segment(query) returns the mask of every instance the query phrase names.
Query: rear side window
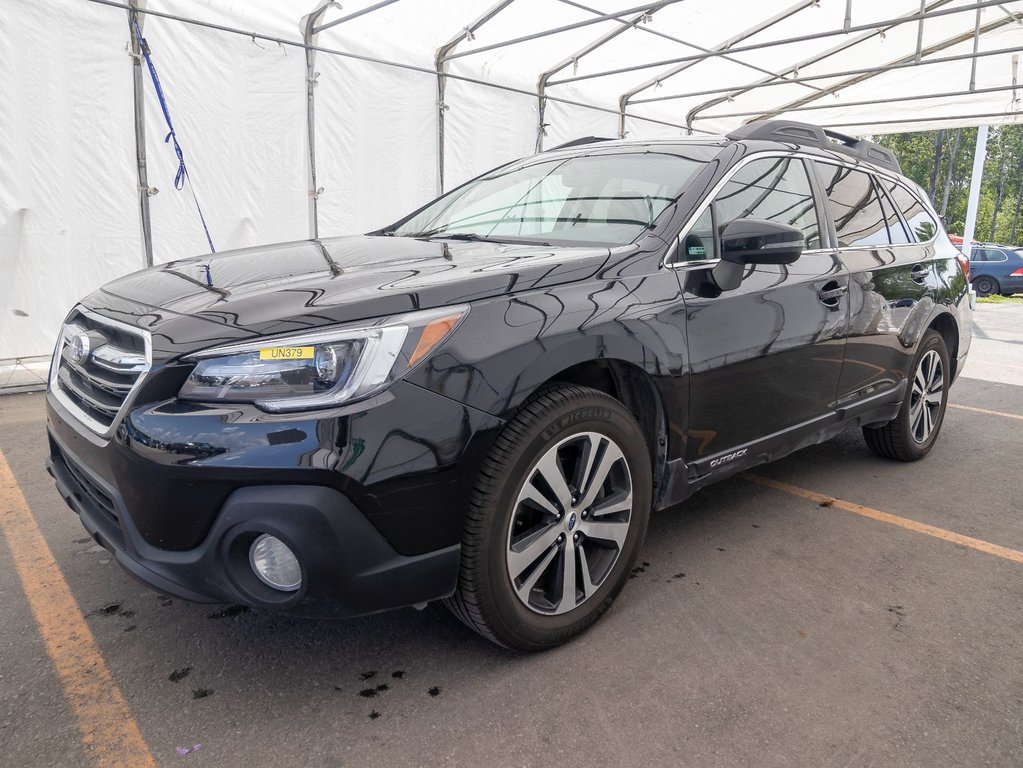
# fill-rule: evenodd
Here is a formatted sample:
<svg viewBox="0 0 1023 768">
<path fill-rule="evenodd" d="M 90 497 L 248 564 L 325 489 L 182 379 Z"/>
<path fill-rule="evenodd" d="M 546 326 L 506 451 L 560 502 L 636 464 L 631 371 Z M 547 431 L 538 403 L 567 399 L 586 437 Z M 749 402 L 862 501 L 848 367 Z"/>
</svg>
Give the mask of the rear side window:
<svg viewBox="0 0 1023 768">
<path fill-rule="evenodd" d="M 738 170 L 723 187 L 714 200 L 715 222 L 719 236 L 731 221 L 746 218 L 768 220 L 792 226 L 802 231 L 806 249 L 819 248 L 821 243 L 819 222 L 806 168 L 801 160 L 792 158 L 766 158 L 752 161 Z"/>
<path fill-rule="evenodd" d="M 1003 251 L 996 249 L 992 249 L 982 249 L 981 251 L 984 255 L 983 260 L 989 262 L 1004 262 L 1008 260 L 1008 256 Z"/>
<path fill-rule="evenodd" d="M 846 167 L 817 163 L 835 223 L 839 247 L 879 245 L 890 245 L 890 240 L 883 209 L 870 175 Z"/>
<path fill-rule="evenodd" d="M 932 239 L 937 231 L 937 223 L 922 202 L 904 186 L 889 180 L 878 178 L 879 182 L 901 213 L 910 230 L 913 239 L 917 242 L 926 242 Z"/>
</svg>

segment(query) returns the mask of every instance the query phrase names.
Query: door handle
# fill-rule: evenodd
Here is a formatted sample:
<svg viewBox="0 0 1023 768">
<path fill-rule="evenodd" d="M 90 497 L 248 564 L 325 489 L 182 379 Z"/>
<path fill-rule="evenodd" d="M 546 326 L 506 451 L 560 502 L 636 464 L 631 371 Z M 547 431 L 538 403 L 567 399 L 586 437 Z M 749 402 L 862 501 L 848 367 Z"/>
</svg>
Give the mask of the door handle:
<svg viewBox="0 0 1023 768">
<path fill-rule="evenodd" d="M 835 281 L 830 281 L 823 286 L 818 292 L 818 300 L 827 306 L 832 308 L 837 306 L 841 297 L 848 292 L 847 286 L 839 284 Z"/>
<path fill-rule="evenodd" d="M 919 283 L 925 282 L 930 273 L 930 266 L 922 264 L 917 264 L 912 267 L 910 275 L 913 281 Z"/>
</svg>

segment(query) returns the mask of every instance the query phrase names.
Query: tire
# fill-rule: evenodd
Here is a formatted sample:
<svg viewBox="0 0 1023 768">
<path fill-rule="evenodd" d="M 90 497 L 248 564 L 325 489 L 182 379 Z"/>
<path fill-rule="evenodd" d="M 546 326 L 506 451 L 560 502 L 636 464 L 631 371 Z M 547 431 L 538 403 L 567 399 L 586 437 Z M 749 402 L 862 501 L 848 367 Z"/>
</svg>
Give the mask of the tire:
<svg viewBox="0 0 1023 768">
<path fill-rule="evenodd" d="M 463 536 L 459 579 L 455 594 L 444 603 L 462 622 L 489 640 L 513 650 L 536 651 L 557 646 L 586 630 L 610 607 L 628 577 L 645 538 L 651 505 L 651 459 L 644 436 L 632 414 L 617 400 L 602 392 L 574 385 L 555 385 L 536 393 L 502 431 L 486 459 L 472 495 Z"/>
<path fill-rule="evenodd" d="M 938 437 L 947 405 L 951 371 L 948 352 L 943 337 L 934 330 L 928 330 L 923 337 L 914 358 L 908 392 L 897 417 L 880 427 L 863 427 L 863 434 L 868 446 L 879 456 L 902 461 L 916 461 L 927 455 Z M 935 369 L 935 361 L 940 368 Z"/>
<path fill-rule="evenodd" d="M 993 278 L 986 276 L 979 276 L 973 282 L 973 286 L 978 296 L 987 296 L 999 293 L 999 288 L 998 284 Z"/>
</svg>

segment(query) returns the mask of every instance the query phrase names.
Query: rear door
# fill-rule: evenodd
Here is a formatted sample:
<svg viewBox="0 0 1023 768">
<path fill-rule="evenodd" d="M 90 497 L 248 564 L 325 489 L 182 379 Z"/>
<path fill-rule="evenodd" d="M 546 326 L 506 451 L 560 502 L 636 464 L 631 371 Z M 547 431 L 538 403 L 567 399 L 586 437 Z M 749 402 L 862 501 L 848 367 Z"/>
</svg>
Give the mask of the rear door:
<svg viewBox="0 0 1023 768">
<path fill-rule="evenodd" d="M 712 201 L 682 237 L 678 248 L 679 270 L 685 298 L 691 374 L 687 460 L 695 476 L 772 452 L 772 446 L 783 444 L 791 448 L 800 428 L 833 416 L 848 321 L 847 276 L 835 254 L 824 247 L 827 231 L 805 162 L 797 156 L 758 157 L 739 167 L 715 194 Z M 706 264 L 718 257 L 720 234 L 731 221 L 741 218 L 765 219 L 795 226 L 804 232 L 805 251 L 792 265 L 760 265 L 749 267 L 738 289 L 716 293 L 706 290 Z M 744 447 L 748 453 L 732 456 Z"/>
<path fill-rule="evenodd" d="M 839 257 L 850 274 L 850 332 L 838 390 L 838 406 L 852 408 L 892 396 L 907 376 L 917 342 L 934 307 L 934 298 L 941 284 L 934 268 L 936 223 L 921 202 L 903 184 L 860 168 L 814 161 L 834 222 Z"/>
</svg>

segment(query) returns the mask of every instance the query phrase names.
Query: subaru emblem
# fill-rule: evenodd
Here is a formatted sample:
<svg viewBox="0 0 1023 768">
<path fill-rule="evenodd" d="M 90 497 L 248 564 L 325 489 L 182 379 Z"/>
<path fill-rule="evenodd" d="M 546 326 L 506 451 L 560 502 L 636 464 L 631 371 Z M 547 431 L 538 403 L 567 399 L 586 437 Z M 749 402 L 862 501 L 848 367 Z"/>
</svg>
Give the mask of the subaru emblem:
<svg viewBox="0 0 1023 768">
<path fill-rule="evenodd" d="M 91 350 L 91 343 L 88 334 L 77 334 L 69 340 L 68 346 L 70 359 L 73 363 L 80 364 L 84 363 L 89 357 Z"/>
</svg>

